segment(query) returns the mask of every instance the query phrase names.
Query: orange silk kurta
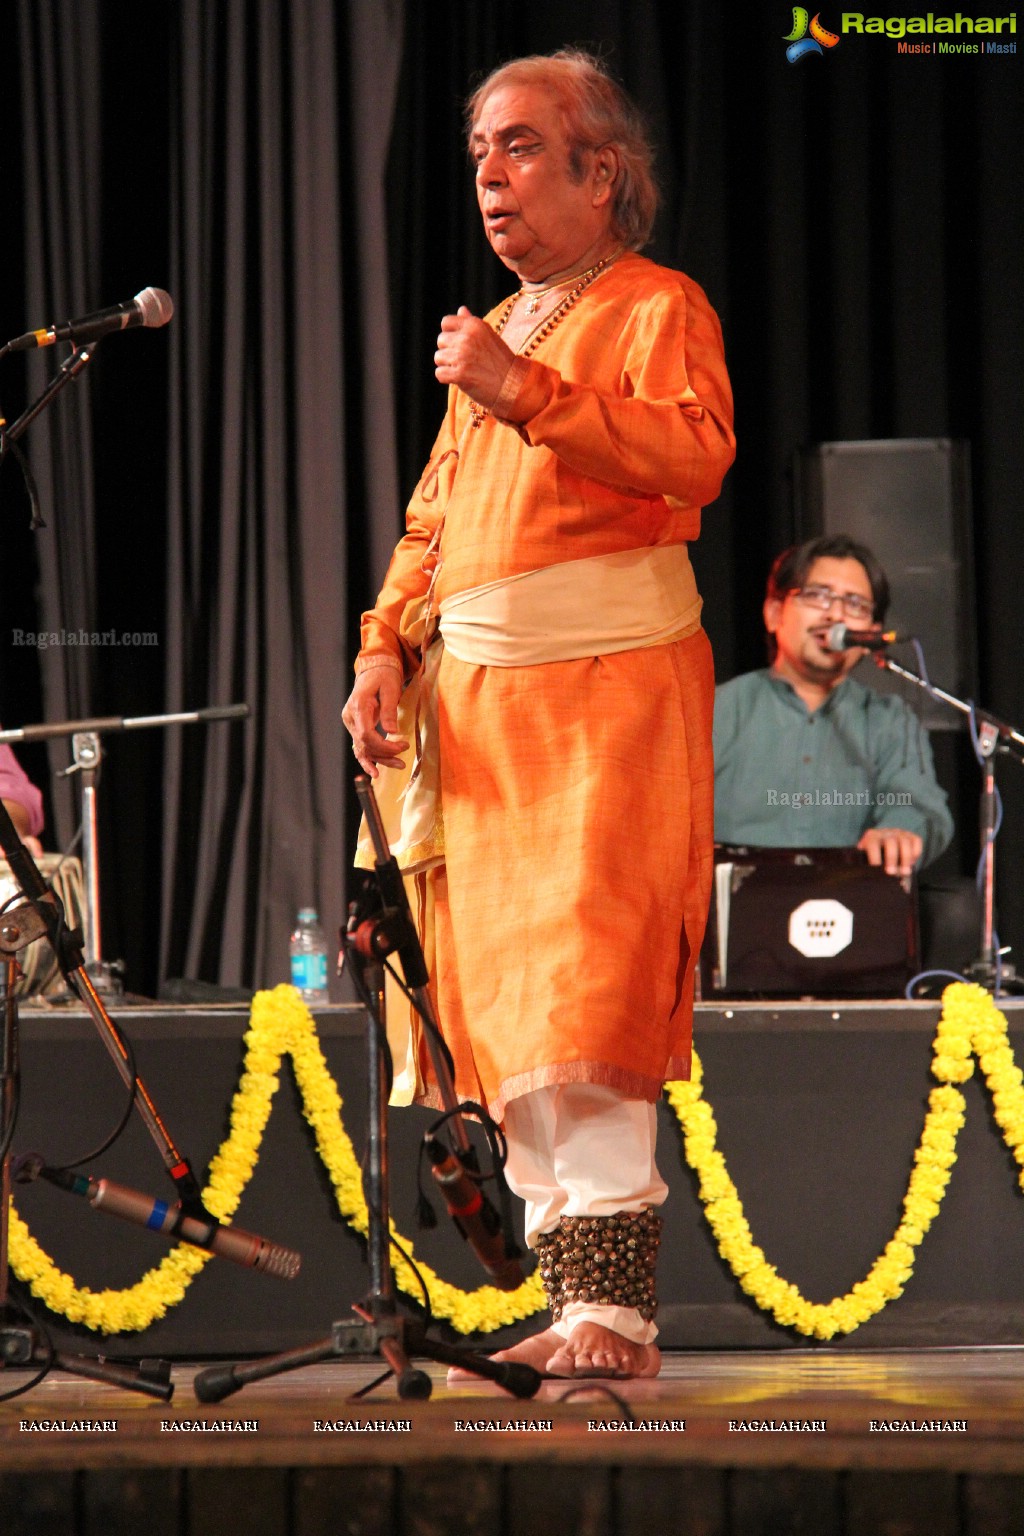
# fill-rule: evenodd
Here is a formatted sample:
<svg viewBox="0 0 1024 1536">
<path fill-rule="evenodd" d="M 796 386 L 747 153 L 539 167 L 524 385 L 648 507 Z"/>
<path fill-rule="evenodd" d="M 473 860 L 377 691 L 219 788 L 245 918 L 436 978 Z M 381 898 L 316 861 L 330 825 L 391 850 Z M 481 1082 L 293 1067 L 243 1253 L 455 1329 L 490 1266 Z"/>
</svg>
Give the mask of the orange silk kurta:
<svg viewBox="0 0 1024 1536">
<path fill-rule="evenodd" d="M 712 667 L 706 637 L 700 631 L 678 642 L 573 661 L 512 668 L 474 666 L 443 655 L 438 684 L 446 868 L 435 872 L 436 993 L 441 1024 L 455 1061 L 458 1093 L 481 1100 L 499 1118 L 508 1099 L 550 1083 L 592 1080 L 653 1101 L 666 1078 L 689 1075 L 693 971 L 709 901 L 712 854 Z M 444 515 L 435 601 L 487 582 L 563 561 L 696 538 L 701 508 L 715 498 L 734 453 L 731 395 L 717 319 L 701 289 L 685 276 L 628 254 L 600 276 L 531 356 L 508 419 L 472 426 L 468 400 L 454 388 L 430 462 L 408 508 L 407 526 L 374 609 L 363 616 L 363 657 L 386 651 L 412 670 L 420 659 L 402 633 L 402 613 L 427 588 L 426 547 Z"/>
</svg>

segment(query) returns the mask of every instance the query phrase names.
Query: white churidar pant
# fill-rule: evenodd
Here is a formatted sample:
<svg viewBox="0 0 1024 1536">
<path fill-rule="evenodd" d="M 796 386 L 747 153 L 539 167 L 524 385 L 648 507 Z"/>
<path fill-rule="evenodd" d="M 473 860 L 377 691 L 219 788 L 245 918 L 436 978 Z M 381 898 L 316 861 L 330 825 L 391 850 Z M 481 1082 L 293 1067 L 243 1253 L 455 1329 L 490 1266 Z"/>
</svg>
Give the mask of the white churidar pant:
<svg viewBox="0 0 1024 1536">
<path fill-rule="evenodd" d="M 506 1174 L 510 1188 L 526 1203 L 526 1242 L 533 1247 L 539 1234 L 555 1230 L 561 1217 L 600 1216 L 660 1206 L 669 1192 L 655 1165 L 656 1104 L 626 1098 L 611 1088 L 590 1083 L 552 1085 L 518 1097 L 506 1105 L 504 1128 L 508 1143 Z M 594 1321 L 637 1343 L 650 1343 L 657 1335 L 657 1326 L 644 1320 L 636 1309 L 578 1302 L 568 1304 L 554 1329 L 565 1337 L 578 1322 Z"/>
</svg>

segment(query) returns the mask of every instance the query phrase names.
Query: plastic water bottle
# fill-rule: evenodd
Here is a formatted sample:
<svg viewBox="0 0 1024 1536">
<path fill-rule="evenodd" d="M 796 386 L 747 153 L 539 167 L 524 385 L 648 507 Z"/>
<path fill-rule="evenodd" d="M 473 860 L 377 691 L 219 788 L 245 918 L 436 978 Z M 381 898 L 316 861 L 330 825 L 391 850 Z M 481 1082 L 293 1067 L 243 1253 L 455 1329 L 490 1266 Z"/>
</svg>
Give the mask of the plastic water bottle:
<svg viewBox="0 0 1024 1536">
<path fill-rule="evenodd" d="M 299 911 L 295 928 L 291 935 L 289 945 L 291 981 L 308 1004 L 324 1004 L 329 1001 L 326 938 L 315 909 L 307 907 Z"/>
</svg>

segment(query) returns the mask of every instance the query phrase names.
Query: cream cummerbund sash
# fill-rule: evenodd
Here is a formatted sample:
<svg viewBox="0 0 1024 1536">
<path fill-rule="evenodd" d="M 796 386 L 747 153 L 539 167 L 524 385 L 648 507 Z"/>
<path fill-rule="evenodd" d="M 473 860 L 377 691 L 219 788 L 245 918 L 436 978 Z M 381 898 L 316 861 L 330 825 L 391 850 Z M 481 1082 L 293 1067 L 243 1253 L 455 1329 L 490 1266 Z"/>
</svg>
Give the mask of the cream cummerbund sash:
<svg viewBox="0 0 1024 1536">
<path fill-rule="evenodd" d="M 560 563 L 463 591 L 440 603 L 440 628 L 445 646 L 458 660 L 480 665 L 512 667 L 575 659 L 658 645 L 696 631 L 702 605 L 685 543 L 631 550 Z"/>
<path fill-rule="evenodd" d="M 405 773 L 388 770 L 379 775 L 374 788 L 395 860 L 406 874 L 424 870 L 443 861 L 443 809 L 441 805 L 437 720 L 437 676 L 443 647 L 460 661 L 487 666 L 530 666 L 650 647 L 687 637 L 699 628 L 701 603 L 685 543 L 631 550 L 560 563 L 463 591 L 440 603 L 439 639 L 428 646 L 421 671 L 403 692 L 399 713 L 399 735 L 415 744 L 415 761 Z M 373 865 L 372 850 L 361 836 L 356 864 Z"/>
</svg>

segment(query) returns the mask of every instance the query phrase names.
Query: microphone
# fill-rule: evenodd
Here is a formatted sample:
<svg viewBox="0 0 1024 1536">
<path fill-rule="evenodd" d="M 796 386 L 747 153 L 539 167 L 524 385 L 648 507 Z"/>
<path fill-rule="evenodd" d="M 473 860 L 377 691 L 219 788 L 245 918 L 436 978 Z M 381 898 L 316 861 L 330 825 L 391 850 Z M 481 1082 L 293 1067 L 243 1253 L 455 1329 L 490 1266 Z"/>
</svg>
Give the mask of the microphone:
<svg viewBox="0 0 1024 1536">
<path fill-rule="evenodd" d="M 166 325 L 173 316 L 174 306 L 170 295 L 160 289 L 148 287 L 139 292 L 132 300 L 79 318 L 26 333 L 5 344 L 0 353 L 16 352 L 67 341 L 79 346 L 95 341 L 112 332 L 138 326 L 157 328 Z"/>
<path fill-rule="evenodd" d="M 60 1169 L 40 1168 L 39 1174 L 59 1187 L 86 1197 L 94 1208 L 158 1232 L 174 1236 L 238 1264 L 283 1278 L 294 1278 L 299 1272 L 302 1258 L 298 1253 L 233 1226 L 223 1226 L 213 1219 L 189 1215 L 177 1204 L 170 1204 L 106 1179 L 97 1180 Z"/>
<path fill-rule="evenodd" d="M 424 1139 L 433 1177 L 441 1192 L 448 1210 L 460 1232 L 497 1287 L 506 1291 L 516 1290 L 525 1277 L 518 1260 L 507 1255 L 500 1217 L 475 1180 L 471 1178 L 461 1160 L 438 1139 L 428 1134 Z"/>
<path fill-rule="evenodd" d="M 827 649 L 834 652 L 840 652 L 854 648 L 861 648 L 871 651 L 882 651 L 890 645 L 914 638 L 894 631 L 878 632 L 863 631 L 859 632 L 850 629 L 842 623 L 836 623 L 829 627 L 824 644 Z"/>
</svg>

